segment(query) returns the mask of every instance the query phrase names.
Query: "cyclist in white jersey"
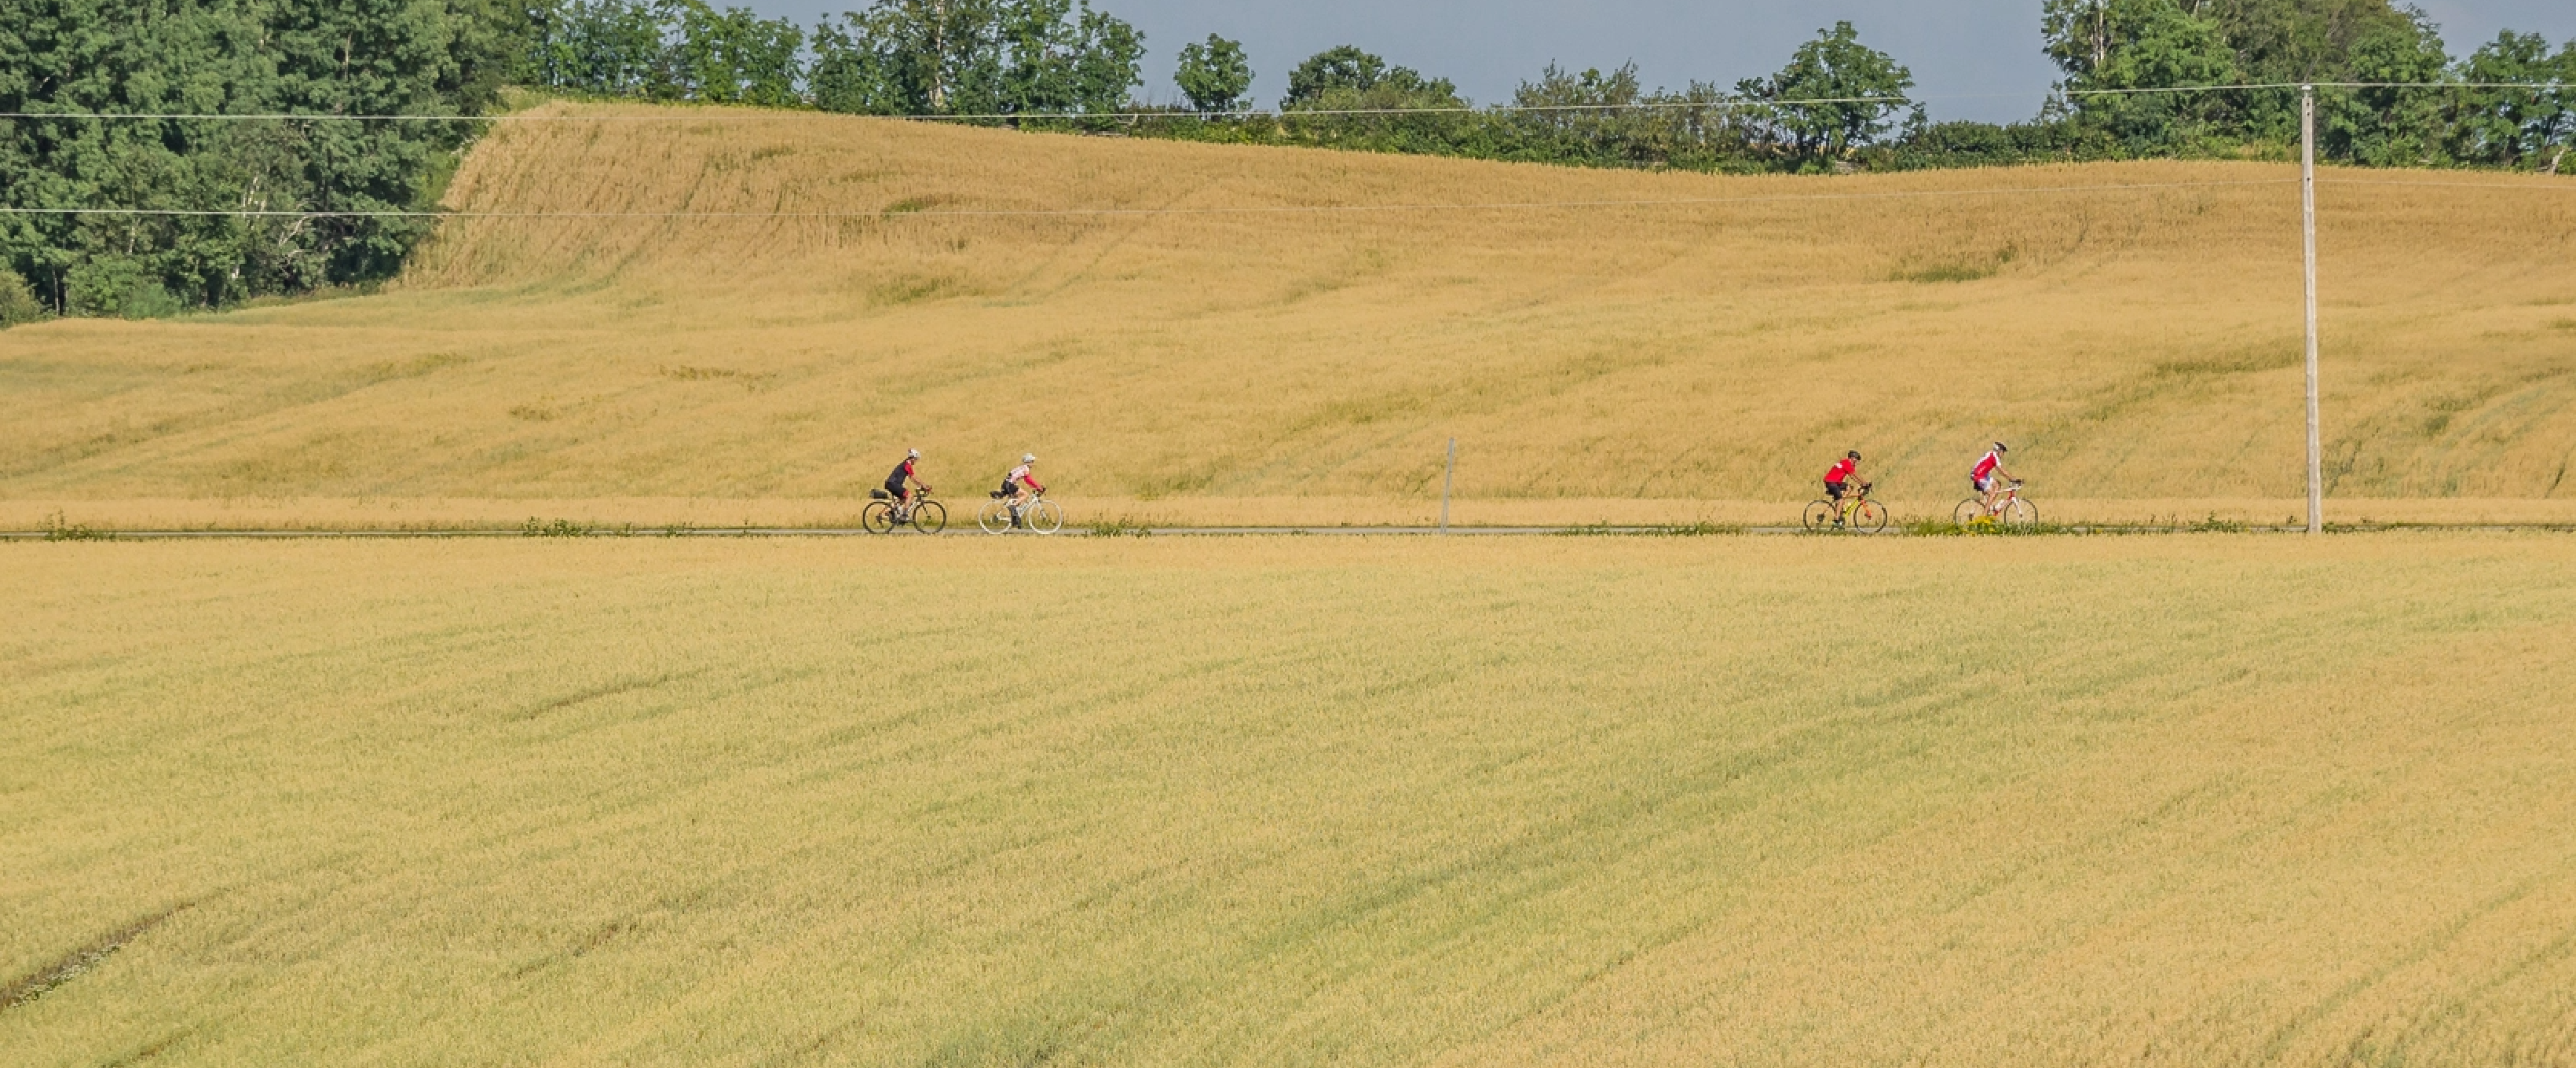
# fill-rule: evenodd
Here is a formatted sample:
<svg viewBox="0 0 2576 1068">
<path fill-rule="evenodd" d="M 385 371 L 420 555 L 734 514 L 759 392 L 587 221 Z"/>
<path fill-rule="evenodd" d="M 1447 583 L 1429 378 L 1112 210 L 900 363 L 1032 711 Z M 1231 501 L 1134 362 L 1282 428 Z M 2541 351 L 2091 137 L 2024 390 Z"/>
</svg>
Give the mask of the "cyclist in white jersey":
<svg viewBox="0 0 2576 1068">
<path fill-rule="evenodd" d="M 1006 475 L 1001 488 L 994 496 L 1008 499 L 1014 527 L 1019 525 L 1021 509 L 1033 494 L 1042 494 L 1046 489 L 1034 476 L 1032 468 L 1038 459 L 1032 454 L 1024 454 L 1021 462 Z"/>
</svg>

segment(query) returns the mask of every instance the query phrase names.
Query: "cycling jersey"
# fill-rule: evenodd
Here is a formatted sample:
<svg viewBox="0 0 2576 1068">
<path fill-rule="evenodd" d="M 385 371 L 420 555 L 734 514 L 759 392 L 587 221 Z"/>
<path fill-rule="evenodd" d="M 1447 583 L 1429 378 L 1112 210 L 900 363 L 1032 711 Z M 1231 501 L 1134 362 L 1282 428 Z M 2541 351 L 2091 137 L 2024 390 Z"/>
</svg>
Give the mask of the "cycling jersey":
<svg viewBox="0 0 2576 1068">
<path fill-rule="evenodd" d="M 1842 483 L 1848 481 L 1850 477 L 1856 473 L 1856 462 L 1845 458 L 1832 467 L 1824 476 L 1824 481 L 1828 483 Z"/>
<path fill-rule="evenodd" d="M 2000 459 L 1997 453 L 1989 450 L 1981 459 L 1972 470 L 1972 478 L 1981 481 L 1988 479 L 2000 465 Z"/>
<path fill-rule="evenodd" d="M 907 459 L 891 472 L 887 479 L 886 484 L 891 487 L 898 487 L 904 484 L 907 479 L 917 478 L 914 461 Z"/>
<path fill-rule="evenodd" d="M 1030 465 L 1022 464 L 1012 469 L 1006 477 L 1005 482 L 1006 487 L 1024 484 L 1034 490 L 1043 492 L 1044 486 L 1034 479 Z"/>
</svg>

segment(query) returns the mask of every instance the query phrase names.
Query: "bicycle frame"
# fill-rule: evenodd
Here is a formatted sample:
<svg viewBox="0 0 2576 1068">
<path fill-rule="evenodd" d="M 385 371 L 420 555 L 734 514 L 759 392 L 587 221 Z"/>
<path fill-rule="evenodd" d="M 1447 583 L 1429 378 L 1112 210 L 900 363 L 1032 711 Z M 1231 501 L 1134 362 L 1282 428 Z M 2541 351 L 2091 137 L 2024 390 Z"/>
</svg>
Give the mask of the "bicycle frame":
<svg viewBox="0 0 2576 1068">
<path fill-rule="evenodd" d="M 1837 504 L 1837 522 L 1848 522 L 1851 516 L 1861 504 L 1870 500 L 1873 487 L 1865 484 L 1860 490 L 1847 496 Z"/>
</svg>

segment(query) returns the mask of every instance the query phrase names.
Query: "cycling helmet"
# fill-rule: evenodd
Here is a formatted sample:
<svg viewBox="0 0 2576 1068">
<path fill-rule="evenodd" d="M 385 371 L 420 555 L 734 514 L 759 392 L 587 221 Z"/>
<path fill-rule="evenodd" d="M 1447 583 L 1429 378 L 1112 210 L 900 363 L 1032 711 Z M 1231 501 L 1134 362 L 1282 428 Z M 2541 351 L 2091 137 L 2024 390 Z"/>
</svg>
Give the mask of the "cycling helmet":
<svg viewBox="0 0 2576 1068">
<path fill-rule="evenodd" d="M 2005 443 L 1998 441 L 1993 443 L 1993 450 L 1999 453 L 2008 452 L 2009 450 Z"/>
<path fill-rule="evenodd" d="M 908 450 L 908 459 L 917 460 L 921 457 L 921 453 L 916 449 Z"/>
<path fill-rule="evenodd" d="M 1033 454 L 1024 454 L 1021 463 L 1033 463 L 1037 461 L 1037 457 Z"/>
<path fill-rule="evenodd" d="M 1857 461 L 1862 459 L 1862 454 L 1856 450 L 1852 450 L 1847 453 L 1847 459 Z"/>
</svg>

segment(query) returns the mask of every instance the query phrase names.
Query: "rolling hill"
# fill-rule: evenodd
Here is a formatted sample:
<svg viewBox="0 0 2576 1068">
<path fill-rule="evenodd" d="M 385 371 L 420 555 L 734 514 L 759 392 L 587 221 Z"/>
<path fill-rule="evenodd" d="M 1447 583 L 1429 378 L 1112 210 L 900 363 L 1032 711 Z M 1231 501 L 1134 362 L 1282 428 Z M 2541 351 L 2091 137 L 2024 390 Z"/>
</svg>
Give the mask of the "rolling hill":
<svg viewBox="0 0 2576 1068">
<path fill-rule="evenodd" d="M 2301 494 L 2299 248 L 2294 171 L 2273 164 L 2168 162 L 1840 177 L 1714 177 L 1020 133 L 805 114 L 559 105 L 499 128 L 471 154 L 446 199 L 459 212 L 388 292 L 159 322 L 59 321 L 0 334 L 0 381 L 16 411 L 0 434 L 0 518 L 22 525 L 52 509 L 118 521 L 473 521 L 545 511 L 650 523 L 678 516 L 806 521 L 843 513 L 910 446 L 928 452 L 927 477 L 953 495 L 978 491 L 1023 449 L 1091 512 L 1211 518 L 1419 516 L 1439 491 L 1445 439 L 1460 439 L 1462 518 L 1697 518 L 1779 512 L 1844 448 L 1865 450 L 1884 495 L 1922 510 L 1945 509 L 1986 440 L 2002 437 L 2059 516 L 2213 509 L 2279 520 Z M 2576 181 L 2404 172 L 2334 172 L 2322 189 L 2329 490 L 2348 513 L 2576 515 L 2566 471 L 2576 438 Z"/>
</svg>

